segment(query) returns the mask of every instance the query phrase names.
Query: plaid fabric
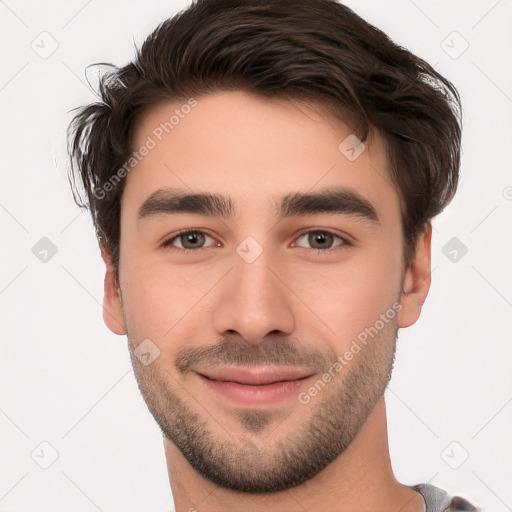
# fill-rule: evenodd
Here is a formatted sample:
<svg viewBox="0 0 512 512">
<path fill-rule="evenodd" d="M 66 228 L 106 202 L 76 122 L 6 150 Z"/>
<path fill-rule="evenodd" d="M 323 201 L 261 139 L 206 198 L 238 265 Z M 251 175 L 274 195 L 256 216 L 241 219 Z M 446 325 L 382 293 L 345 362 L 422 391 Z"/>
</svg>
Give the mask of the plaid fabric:
<svg viewBox="0 0 512 512">
<path fill-rule="evenodd" d="M 426 512 L 479 512 L 479 509 L 470 503 L 464 498 L 457 496 L 450 498 L 447 492 L 430 484 L 416 484 L 418 485 L 411 486 L 411 488 L 422 495 L 426 504 Z"/>
</svg>

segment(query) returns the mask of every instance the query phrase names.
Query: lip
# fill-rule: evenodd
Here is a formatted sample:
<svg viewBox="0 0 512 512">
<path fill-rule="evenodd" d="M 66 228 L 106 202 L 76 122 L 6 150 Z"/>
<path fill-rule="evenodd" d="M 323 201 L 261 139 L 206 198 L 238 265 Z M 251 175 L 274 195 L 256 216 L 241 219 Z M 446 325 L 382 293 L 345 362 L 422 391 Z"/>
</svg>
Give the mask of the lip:
<svg viewBox="0 0 512 512">
<path fill-rule="evenodd" d="M 291 367 L 263 367 L 259 368 L 235 367 L 218 367 L 201 371 L 197 371 L 197 373 L 211 380 L 218 381 L 239 383 L 240 384 L 257 386 L 260 385 L 267 385 L 280 382 L 301 380 L 312 375 L 311 372 L 303 369 Z"/>
<path fill-rule="evenodd" d="M 293 368 L 258 368 L 224 367 L 204 370 L 197 370 L 196 372 L 206 389 L 213 394 L 222 399 L 223 404 L 227 400 L 239 406 L 259 406 L 276 404 L 297 396 L 298 389 L 303 386 L 308 379 L 313 376 L 312 372 L 303 369 Z"/>
</svg>

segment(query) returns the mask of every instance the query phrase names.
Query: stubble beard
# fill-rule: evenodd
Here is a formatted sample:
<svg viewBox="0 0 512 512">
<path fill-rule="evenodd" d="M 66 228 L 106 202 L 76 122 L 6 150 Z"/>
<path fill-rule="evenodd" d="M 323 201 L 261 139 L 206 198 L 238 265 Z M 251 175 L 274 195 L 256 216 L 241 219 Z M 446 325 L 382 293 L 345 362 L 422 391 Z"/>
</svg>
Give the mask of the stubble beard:
<svg viewBox="0 0 512 512">
<path fill-rule="evenodd" d="M 286 431 L 286 418 L 276 421 L 275 415 L 264 409 L 245 409 L 235 412 L 241 427 L 234 437 L 222 425 L 222 417 L 214 418 L 192 400 L 182 400 L 188 395 L 167 370 L 154 363 L 145 367 L 135 358 L 130 333 L 128 337 L 133 368 L 142 396 L 165 438 L 173 442 L 193 468 L 203 476 L 221 487 L 245 493 L 273 493 L 295 487 L 314 477 L 347 449 L 368 417 L 379 398 L 383 395 L 391 377 L 394 362 L 398 329 L 391 321 L 362 348 L 360 352 L 306 406 L 297 402 L 297 406 L 310 408 L 308 418 L 297 428 Z M 256 444 L 254 435 L 259 436 Z M 332 360 L 325 369 L 332 366 Z"/>
</svg>

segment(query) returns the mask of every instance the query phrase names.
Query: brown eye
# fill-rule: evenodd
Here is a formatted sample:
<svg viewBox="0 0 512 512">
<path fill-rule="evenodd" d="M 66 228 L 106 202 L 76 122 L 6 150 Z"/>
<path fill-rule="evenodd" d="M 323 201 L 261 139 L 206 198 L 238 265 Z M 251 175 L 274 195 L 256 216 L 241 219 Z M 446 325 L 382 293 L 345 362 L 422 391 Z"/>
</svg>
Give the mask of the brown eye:
<svg viewBox="0 0 512 512">
<path fill-rule="evenodd" d="M 178 234 L 175 236 L 169 239 L 162 244 L 162 247 L 175 247 L 179 249 L 186 250 L 195 250 L 204 248 L 209 246 L 205 245 L 207 238 L 209 238 L 213 241 L 212 237 L 200 231 L 189 230 Z"/>
<path fill-rule="evenodd" d="M 350 244 L 344 238 L 329 231 L 321 230 L 315 230 L 302 234 L 297 240 L 306 240 L 306 246 L 302 243 L 297 243 L 298 246 L 307 248 L 308 246 L 312 249 L 318 251 L 324 251 L 333 250 Z M 336 239 L 340 241 L 335 245 Z"/>
<path fill-rule="evenodd" d="M 180 235 L 179 238 L 181 242 L 183 248 L 188 249 L 194 249 L 200 247 L 204 244 L 205 238 L 204 234 L 199 232 L 189 232 Z"/>
<path fill-rule="evenodd" d="M 331 248 L 333 241 L 334 237 L 331 233 L 321 232 L 312 232 L 308 234 L 308 241 L 313 248 L 322 249 Z"/>
</svg>

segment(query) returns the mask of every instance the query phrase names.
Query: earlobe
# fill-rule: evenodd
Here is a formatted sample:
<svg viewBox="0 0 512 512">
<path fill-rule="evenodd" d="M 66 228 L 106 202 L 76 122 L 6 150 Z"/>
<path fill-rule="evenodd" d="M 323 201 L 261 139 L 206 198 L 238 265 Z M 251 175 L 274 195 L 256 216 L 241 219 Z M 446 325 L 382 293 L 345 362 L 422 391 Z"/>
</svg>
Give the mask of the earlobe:
<svg viewBox="0 0 512 512">
<path fill-rule="evenodd" d="M 101 254 L 102 258 L 105 263 L 106 269 L 104 281 L 103 318 L 106 325 L 113 333 L 120 335 L 126 334 L 126 328 L 122 306 L 120 291 L 116 272 L 111 259 L 111 255 L 106 246 L 100 243 Z"/>
<path fill-rule="evenodd" d="M 402 307 L 397 318 L 398 327 L 403 328 L 408 327 L 416 322 L 420 316 L 422 307 L 426 299 L 431 283 L 431 243 L 432 227 L 430 223 L 418 237 L 416 251 L 413 260 L 405 271 L 402 284 L 402 292 L 400 298 L 400 303 Z"/>
</svg>

